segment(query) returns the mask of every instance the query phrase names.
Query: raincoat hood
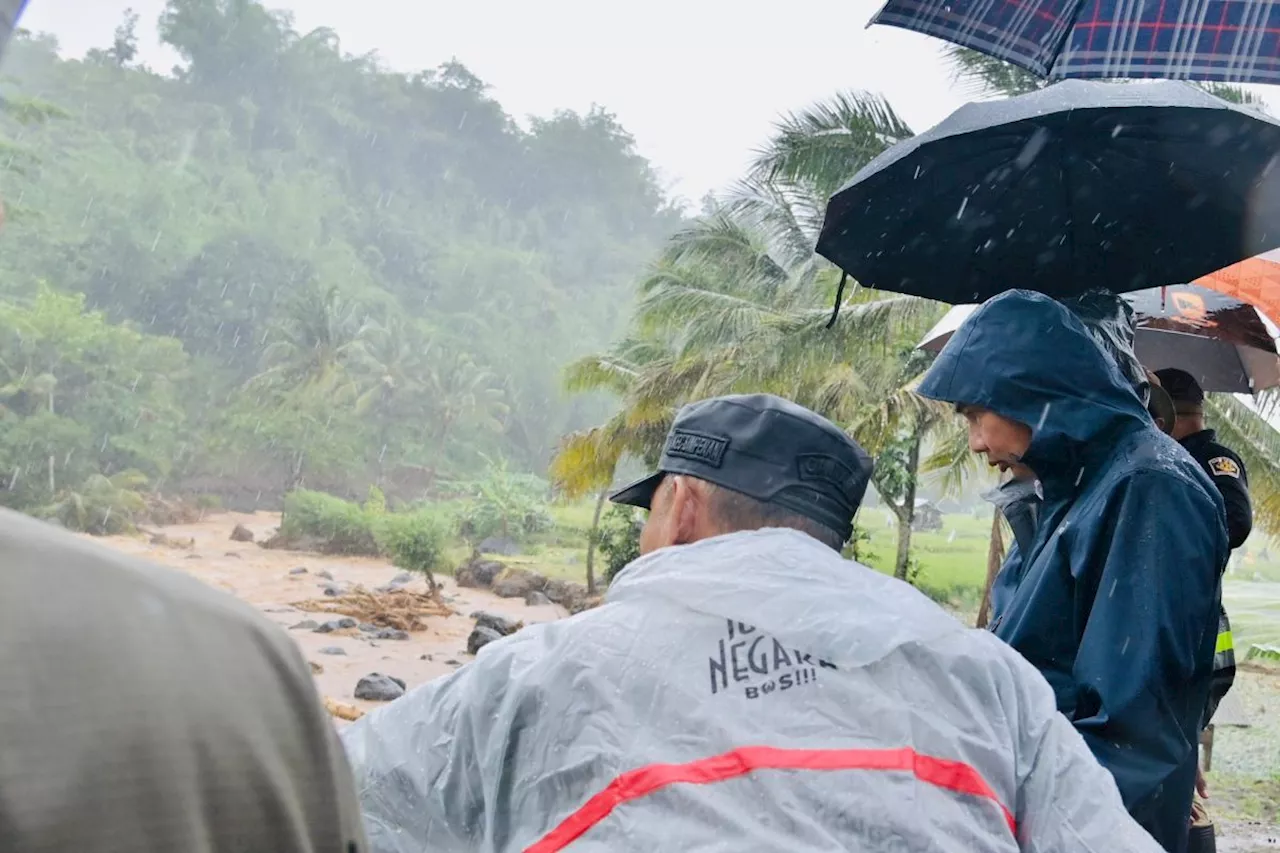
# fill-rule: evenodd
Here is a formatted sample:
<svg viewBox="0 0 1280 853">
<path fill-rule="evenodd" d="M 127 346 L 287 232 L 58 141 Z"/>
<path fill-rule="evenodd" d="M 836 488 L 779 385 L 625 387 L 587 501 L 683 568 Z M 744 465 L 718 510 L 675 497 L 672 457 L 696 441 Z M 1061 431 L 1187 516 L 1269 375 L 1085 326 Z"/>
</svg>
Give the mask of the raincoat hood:
<svg viewBox="0 0 1280 853">
<path fill-rule="evenodd" d="M 475 662 L 364 717 L 341 733 L 356 772 L 372 853 L 523 851 L 530 853 L 722 849 L 812 851 L 839 849 L 946 851 L 1159 853 L 1155 842 L 1125 814 L 1116 786 L 1057 710 L 1049 687 L 1024 660 L 989 634 L 965 628 L 912 587 L 842 558 L 817 540 L 791 529 L 736 533 L 656 551 L 632 563 L 615 579 L 604 605 L 559 622 L 531 625 L 482 649 Z"/>
<path fill-rule="evenodd" d="M 1065 306 L 1042 294 L 1013 290 L 988 300 L 955 332 L 919 385 L 918 392 L 924 397 L 958 405 L 979 406 L 1032 428 L 1032 443 L 1023 460 L 1048 489 L 1065 477 L 1073 484 L 1080 479 L 1080 470 L 1095 455 L 1088 448 L 1105 448 L 1104 435 L 1154 425 L 1141 399 L 1113 360 L 1103 352 L 1081 320 Z"/>
</svg>

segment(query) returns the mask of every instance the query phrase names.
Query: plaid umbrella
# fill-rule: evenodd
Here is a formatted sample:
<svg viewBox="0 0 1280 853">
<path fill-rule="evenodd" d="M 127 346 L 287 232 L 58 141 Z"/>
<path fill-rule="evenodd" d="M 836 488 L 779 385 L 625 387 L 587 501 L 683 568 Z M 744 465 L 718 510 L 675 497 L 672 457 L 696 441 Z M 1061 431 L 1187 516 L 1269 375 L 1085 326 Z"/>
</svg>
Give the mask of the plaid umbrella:
<svg viewBox="0 0 1280 853">
<path fill-rule="evenodd" d="M 1252 83 L 1280 83 L 1280 5 L 1266 0 L 1014 0 L 889 0 L 871 21 L 924 33 L 1005 60 L 1040 76 L 1052 78 L 1157 78 Z"/>
</svg>

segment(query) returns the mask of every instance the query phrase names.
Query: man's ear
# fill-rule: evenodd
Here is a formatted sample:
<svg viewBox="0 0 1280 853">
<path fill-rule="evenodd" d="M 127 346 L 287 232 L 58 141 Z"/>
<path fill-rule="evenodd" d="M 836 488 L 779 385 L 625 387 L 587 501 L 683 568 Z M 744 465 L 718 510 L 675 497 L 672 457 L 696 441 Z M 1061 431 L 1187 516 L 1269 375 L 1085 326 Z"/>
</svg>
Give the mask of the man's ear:
<svg viewBox="0 0 1280 853">
<path fill-rule="evenodd" d="M 669 507 L 669 517 L 674 537 L 674 544 L 688 544 L 701 538 L 701 524 L 705 502 L 705 491 L 697 479 L 681 476 L 672 477 L 672 488 Z"/>
</svg>

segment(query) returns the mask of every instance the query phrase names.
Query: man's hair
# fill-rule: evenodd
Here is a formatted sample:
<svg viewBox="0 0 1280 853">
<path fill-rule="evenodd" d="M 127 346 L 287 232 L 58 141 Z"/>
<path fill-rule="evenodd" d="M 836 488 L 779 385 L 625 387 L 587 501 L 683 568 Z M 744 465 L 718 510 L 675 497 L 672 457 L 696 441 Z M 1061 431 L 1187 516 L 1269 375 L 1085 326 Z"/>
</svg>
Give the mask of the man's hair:
<svg viewBox="0 0 1280 853">
<path fill-rule="evenodd" d="M 706 489 L 708 508 L 716 520 L 728 531 L 748 530 L 770 527 L 795 529 L 808 535 L 838 552 L 842 551 L 845 541 L 840 533 L 816 521 L 777 504 L 768 503 L 706 481 L 700 481 Z"/>
</svg>

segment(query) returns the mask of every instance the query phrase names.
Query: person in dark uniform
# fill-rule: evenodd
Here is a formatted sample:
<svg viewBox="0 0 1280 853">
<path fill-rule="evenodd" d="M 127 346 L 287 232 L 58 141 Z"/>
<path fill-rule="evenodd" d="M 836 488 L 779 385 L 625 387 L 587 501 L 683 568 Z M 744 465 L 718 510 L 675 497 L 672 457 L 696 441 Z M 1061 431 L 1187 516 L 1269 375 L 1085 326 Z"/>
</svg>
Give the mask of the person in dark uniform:
<svg viewBox="0 0 1280 853">
<path fill-rule="evenodd" d="M 1246 469 L 1242 460 L 1234 451 L 1218 442 L 1215 431 L 1206 427 L 1203 408 L 1205 394 L 1196 379 L 1185 371 L 1173 368 L 1154 372 L 1162 386 L 1174 401 L 1177 416 L 1172 435 L 1202 467 L 1220 491 L 1225 502 L 1229 546 L 1234 549 L 1242 545 L 1251 533 L 1253 516 Z"/>
<path fill-rule="evenodd" d="M 1168 368 L 1155 372 L 1155 376 L 1174 402 L 1176 418 L 1172 435 L 1207 473 L 1224 499 L 1229 546 L 1233 550 L 1241 546 L 1251 534 L 1253 517 L 1246 466 L 1234 451 L 1218 442 L 1215 431 L 1206 427 L 1203 407 L 1205 396 L 1203 389 L 1192 375 L 1180 369 Z M 1213 681 L 1204 720 L 1207 728 L 1220 701 L 1231 688 L 1235 675 L 1235 659 L 1229 621 L 1224 608 L 1221 613 L 1218 639 L 1215 649 Z M 1198 799 L 1193 816 L 1192 842 L 1188 850 L 1212 850 L 1213 826 Z M 1197 779 L 1197 795 L 1201 798 L 1207 795 L 1202 773 Z"/>
</svg>

